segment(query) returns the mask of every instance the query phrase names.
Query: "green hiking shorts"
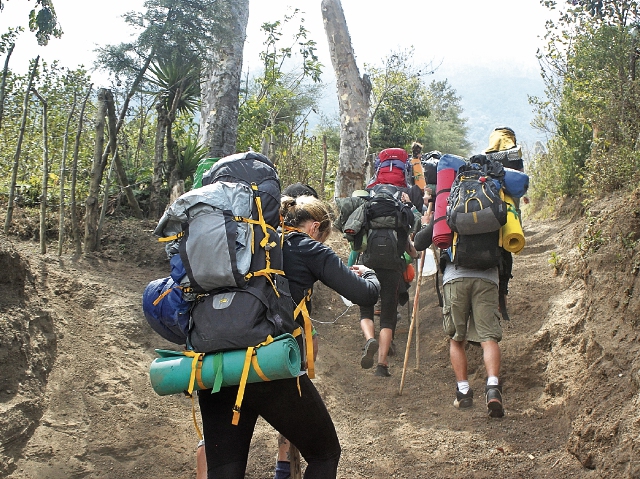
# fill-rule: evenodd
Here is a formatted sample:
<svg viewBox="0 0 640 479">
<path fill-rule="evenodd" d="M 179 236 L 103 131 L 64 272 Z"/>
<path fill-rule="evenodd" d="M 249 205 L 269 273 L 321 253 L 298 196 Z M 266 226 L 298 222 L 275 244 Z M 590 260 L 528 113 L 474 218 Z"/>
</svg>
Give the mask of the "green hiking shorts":
<svg viewBox="0 0 640 479">
<path fill-rule="evenodd" d="M 458 341 L 467 340 L 477 342 L 494 341 L 499 342 L 502 338 L 502 330 L 500 322 L 501 316 L 499 310 L 498 286 L 491 281 L 481 278 L 464 277 L 452 280 L 444 285 L 443 327 L 446 334 L 452 339 Z"/>
</svg>

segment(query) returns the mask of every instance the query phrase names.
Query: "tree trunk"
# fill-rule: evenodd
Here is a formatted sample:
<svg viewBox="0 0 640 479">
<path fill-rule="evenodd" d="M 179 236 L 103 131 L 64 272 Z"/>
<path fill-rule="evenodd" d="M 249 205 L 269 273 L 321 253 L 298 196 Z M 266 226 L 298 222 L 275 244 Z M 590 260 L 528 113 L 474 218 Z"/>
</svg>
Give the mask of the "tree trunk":
<svg viewBox="0 0 640 479">
<path fill-rule="evenodd" d="M 47 205 L 48 183 L 48 144 L 47 121 L 47 102 L 34 88 L 33 92 L 42 104 L 43 123 L 42 127 L 43 141 L 43 152 L 42 175 L 41 200 L 40 209 L 40 226 L 39 230 L 40 240 L 40 250 L 41 254 L 46 254 L 46 213 Z"/>
<path fill-rule="evenodd" d="M 94 152 L 94 158 L 90 178 L 90 182 L 88 196 L 85 205 L 85 238 L 84 242 L 85 252 L 89 252 L 96 251 L 99 246 L 99 238 L 97 238 L 98 222 L 98 199 L 100 187 L 106 163 L 106 158 L 103 154 L 105 139 L 105 119 L 107 115 L 107 105 L 109 98 L 113 101 L 112 91 L 102 88 L 98 92 L 98 110 L 96 120 L 96 136 Z"/>
<path fill-rule="evenodd" d="M 322 198 L 325 199 L 325 192 L 326 174 L 328 162 L 328 157 L 327 138 L 324 134 L 322 140 L 323 157 L 323 161 L 321 173 L 320 192 Z"/>
<path fill-rule="evenodd" d="M 4 233 L 7 234 L 12 221 L 12 217 L 14 206 L 15 190 L 22 144 L 24 136 L 28 111 L 29 98 L 37 68 L 39 60 L 39 56 L 37 56 L 32 66 L 29 76 L 27 87 L 25 91 L 23 106 L 23 113 L 16 148 L 10 186 L 7 212 L 4 227 Z"/>
<path fill-rule="evenodd" d="M 6 79 L 8 75 L 8 69 L 9 61 L 15 46 L 15 43 L 11 43 L 11 44 L 7 52 L 7 56 L 6 57 L 2 75 L 2 79 L 0 83 L 0 131 L 2 128 L 2 124 L 4 109 L 4 101 L 5 95 Z"/>
<path fill-rule="evenodd" d="M 249 0 L 223 0 L 229 3 L 229 7 L 232 14 L 232 30 L 233 34 L 228 36 L 226 40 L 227 44 L 211 53 L 211 60 L 205 74 L 202 85 L 202 95 L 200 129 L 203 144 L 208 146 L 208 157 L 222 157 L 235 153 L 236 147 L 240 83 L 242 68 L 243 54 L 249 11 Z"/>
<path fill-rule="evenodd" d="M 167 111 L 161 101 L 156 104 L 157 120 L 154 149 L 154 164 L 151 184 L 149 204 L 149 219 L 157 221 L 160 217 L 160 196 L 163 180 L 165 167 L 164 154 L 164 145 L 166 134 L 166 121 Z"/>
<path fill-rule="evenodd" d="M 140 220 L 144 217 L 129 183 L 126 171 L 120 160 L 117 147 L 117 134 L 119 130 L 120 120 L 116 120 L 115 105 L 112 94 L 107 101 L 107 115 L 109 119 L 109 145 L 106 149 L 111 152 L 119 182 L 127 197 L 128 203 L 134 216 Z M 107 158 L 103 158 L 106 166 Z M 108 156 L 108 152 L 104 153 Z"/>
<path fill-rule="evenodd" d="M 78 217 L 76 203 L 77 167 L 79 154 L 80 140 L 83 127 L 83 121 L 86 104 L 91 93 L 92 89 L 92 84 L 90 84 L 82 105 L 79 115 L 78 127 L 75 140 L 71 180 L 70 199 L 70 211 L 72 223 L 72 231 L 75 248 L 75 253 L 78 257 L 82 252 L 82 243 L 80 235 L 80 230 L 78 222 Z"/>
<path fill-rule="evenodd" d="M 182 95 L 184 79 L 176 90 L 173 103 L 166 117 L 167 122 L 166 129 L 167 162 L 167 166 L 169 173 L 169 177 L 168 182 L 169 188 L 173 189 L 180 181 L 184 182 L 180 174 L 178 162 L 178 146 L 172 134 L 172 126 L 175 122 L 179 100 Z"/>
<path fill-rule="evenodd" d="M 167 166 L 169 172 L 168 186 L 172 189 L 181 181 L 178 165 L 178 160 L 177 143 L 172 134 L 172 123 L 170 118 L 166 128 Z"/>
<path fill-rule="evenodd" d="M 64 187 L 66 174 L 66 164 L 68 149 L 69 128 L 74 114 L 77 100 L 77 92 L 74 90 L 74 100 L 66 123 L 63 141 L 63 149 L 60 167 L 60 177 L 59 212 L 59 224 L 58 247 L 58 256 L 62 256 L 62 251 L 64 239 L 64 221 L 65 199 Z"/>
<path fill-rule="evenodd" d="M 341 125 L 340 136 L 341 140 L 339 158 L 339 165 L 336 177 L 334 197 L 348 197 L 355 189 L 362 189 L 364 185 L 364 166 L 366 157 L 367 139 L 367 122 L 370 103 L 371 84 L 367 75 L 360 77 L 346 21 L 340 0 L 323 0 L 321 5 L 325 28 L 329 44 L 332 64 L 335 72 Z"/>
</svg>

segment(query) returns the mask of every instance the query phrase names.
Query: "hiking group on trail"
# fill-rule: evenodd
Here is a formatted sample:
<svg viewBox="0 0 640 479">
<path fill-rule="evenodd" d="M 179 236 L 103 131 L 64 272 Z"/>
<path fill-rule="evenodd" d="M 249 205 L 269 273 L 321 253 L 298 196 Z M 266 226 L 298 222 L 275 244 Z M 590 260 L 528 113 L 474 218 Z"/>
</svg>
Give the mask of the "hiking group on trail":
<svg viewBox="0 0 640 479">
<path fill-rule="evenodd" d="M 444 332 L 450 339 L 449 355 L 456 382 L 454 406 L 463 410 L 473 406 L 474 393 L 467 376 L 466 343 L 481 345 L 487 376 L 484 394 L 489 417 L 504 416 L 500 370 L 501 319 L 506 319 L 506 284 L 511 277 L 511 255 L 524 247 L 518 201 L 529 187 L 514 132 L 508 128 L 495 129 L 486 152 L 467 159 L 434 151 L 423 155 L 420 143 L 413 143 L 411 159 L 403 148 L 389 148 L 378 152 L 373 179 L 349 198 L 335 198 L 335 207 L 319 198 L 314 188 L 299 182 L 282 190 L 277 173 L 269 158 L 251 151 L 216 160 L 198 181 L 203 185 L 184 194 L 168 207 L 154 232 L 164 244 L 171 267 L 170 276 L 151 281 L 143 293 L 143 309 L 150 326 L 164 338 L 185 348 L 179 351 L 161 351 L 151 366 L 150 379 L 156 393 L 197 395 L 203 429 L 197 455 L 198 478 L 244 478 L 252 437 L 259 415 L 281 434 L 274 478 L 300 477 L 299 464 L 288 451 L 299 452 L 306 462 L 305 478 L 336 478 L 341 449 L 331 416 L 313 383 L 318 343 L 311 317 L 314 285 L 318 280 L 359 308 L 364 344 L 359 356 L 360 366 L 383 378 L 390 378 L 388 357 L 396 353 L 394 341 L 399 305 L 406 304 L 417 258 L 428 248 L 439 254 Z M 346 265 L 325 243 L 334 227 L 341 232 L 352 250 Z M 379 332 L 376 338 L 375 316 L 379 314 Z"/>
</svg>

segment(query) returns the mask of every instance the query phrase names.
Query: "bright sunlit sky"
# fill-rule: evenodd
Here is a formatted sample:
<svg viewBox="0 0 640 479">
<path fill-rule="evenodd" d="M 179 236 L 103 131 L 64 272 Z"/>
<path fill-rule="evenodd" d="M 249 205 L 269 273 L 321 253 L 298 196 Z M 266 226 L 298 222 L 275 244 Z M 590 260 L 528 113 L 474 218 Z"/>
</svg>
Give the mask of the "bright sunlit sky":
<svg viewBox="0 0 640 479">
<path fill-rule="evenodd" d="M 506 64 L 531 73 L 537 72 L 536 51 L 541 44 L 540 36 L 544 34 L 544 23 L 550 12 L 540 5 L 538 0 L 460 0 L 453 2 L 438 0 L 341 0 L 360 68 L 366 63 L 376 63 L 392 50 L 414 46 L 416 63 L 422 63 L 432 60 L 447 71 L 474 66 L 502 68 Z M 39 54 L 48 62 L 59 59 L 64 66 L 74 67 L 80 64 L 93 65 L 95 45 L 115 44 L 127 39 L 128 31 L 121 17 L 124 12 L 143 8 L 143 0 L 53 0 L 64 34 L 61 39 L 52 39 L 48 47 L 38 47 L 33 34 L 27 31 L 21 35 L 11 60 L 11 66 L 20 72 L 27 72 L 29 59 Z M 282 19 L 292 4 L 297 4 L 304 13 L 306 27 L 317 42 L 321 60 L 330 69 L 330 63 L 320 8 L 320 0 L 251 0 L 245 59 L 247 64 L 257 63 L 257 56 L 263 45 L 259 28 L 262 22 Z M 29 11 L 35 2 L 23 0 L 6 0 L 4 9 L 0 14 L 0 32 L 5 32 L 8 26 L 27 25 Z"/>
<path fill-rule="evenodd" d="M 507 70 L 529 77 L 540 77 L 535 53 L 542 45 L 546 19 L 552 14 L 536 0 L 462 0 L 447 2 L 439 0 L 341 0 L 361 74 L 365 72 L 364 64 L 378 64 L 389 53 L 414 46 L 414 63 L 439 65 L 438 76 L 442 78 L 473 74 L 474 68 Z M 28 13 L 36 2 L 23 0 L 4 0 L 5 8 L 0 14 L 0 33 L 4 33 L 8 27 L 24 26 L 27 31 L 21 33 L 9 65 L 16 72 L 27 73 L 29 60 L 39 54 L 48 64 L 57 59 L 64 66 L 75 68 L 81 64 L 92 69 L 95 56 L 93 51 L 96 47 L 126 41 L 130 32 L 120 15 L 127 11 L 143 9 L 143 0 L 53 0 L 64 35 L 61 39 L 52 39 L 47 47 L 38 47 L 34 35 L 27 29 Z M 280 20 L 296 4 L 304 13 L 305 25 L 318 46 L 318 53 L 328 75 L 333 76 L 321 14 L 321 0 L 250 0 L 250 13 L 244 57 L 246 70 L 259 67 L 258 53 L 263 49 L 263 36 L 259 28 L 263 22 Z M 109 86 L 106 74 L 93 73 L 95 86 Z M 328 94 L 336 91 L 330 88 Z"/>
</svg>

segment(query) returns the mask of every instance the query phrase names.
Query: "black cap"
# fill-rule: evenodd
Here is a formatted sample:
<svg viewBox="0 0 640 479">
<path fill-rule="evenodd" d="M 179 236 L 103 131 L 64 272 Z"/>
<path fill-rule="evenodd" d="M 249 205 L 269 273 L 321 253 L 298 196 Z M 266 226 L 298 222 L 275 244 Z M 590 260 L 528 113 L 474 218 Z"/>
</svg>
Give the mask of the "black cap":
<svg viewBox="0 0 640 479">
<path fill-rule="evenodd" d="M 315 189 L 308 185 L 299 182 L 288 186 L 282 191 L 283 195 L 289 196 L 295 198 L 302 196 L 312 196 L 319 199 L 319 196 Z"/>
</svg>

